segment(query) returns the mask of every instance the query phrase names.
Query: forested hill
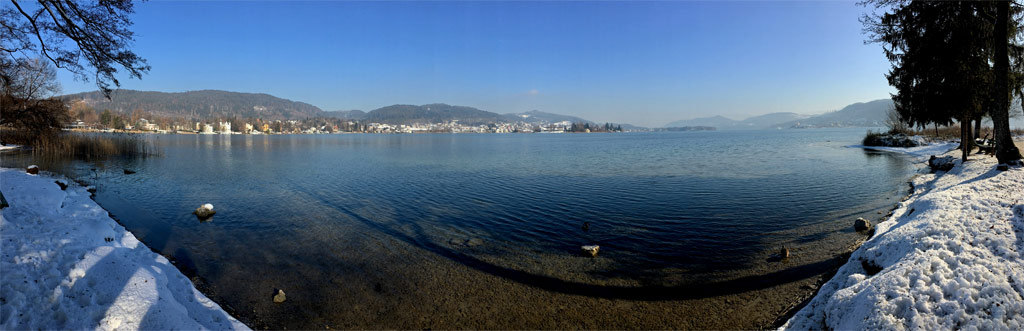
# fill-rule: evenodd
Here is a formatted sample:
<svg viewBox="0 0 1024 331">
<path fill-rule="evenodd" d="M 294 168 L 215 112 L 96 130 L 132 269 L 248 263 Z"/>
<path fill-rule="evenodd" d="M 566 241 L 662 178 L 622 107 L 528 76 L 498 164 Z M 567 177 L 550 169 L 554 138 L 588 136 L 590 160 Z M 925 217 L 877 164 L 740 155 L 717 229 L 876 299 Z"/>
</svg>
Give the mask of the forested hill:
<svg viewBox="0 0 1024 331">
<path fill-rule="evenodd" d="M 441 104 L 430 104 L 421 106 L 409 105 L 394 105 L 380 108 L 366 113 L 364 120 L 368 122 L 391 123 L 389 124 L 439 123 L 457 120 L 462 124 L 471 125 L 505 122 L 505 118 L 499 114 L 470 107 Z"/>
<path fill-rule="evenodd" d="M 97 110 L 107 109 L 127 115 L 138 109 L 148 115 L 171 118 L 196 119 L 261 118 L 267 120 L 298 120 L 317 117 L 331 117 L 368 122 L 395 124 L 424 124 L 456 121 L 464 125 L 475 125 L 497 123 L 524 122 L 538 124 L 563 121 L 580 122 L 590 122 L 577 117 L 533 111 L 515 114 L 500 114 L 471 107 L 450 105 L 439 103 L 423 105 L 392 105 L 366 112 L 355 110 L 326 112 L 310 104 L 280 98 L 267 94 L 245 93 L 216 90 L 206 90 L 182 92 L 162 92 L 127 90 L 114 90 L 109 101 L 99 92 L 89 92 L 66 95 L 61 98 L 71 102 L 80 101 Z"/>
<path fill-rule="evenodd" d="M 161 92 L 126 90 L 114 90 L 109 101 L 99 91 L 73 94 L 62 96 L 66 100 L 82 100 L 94 109 L 107 109 L 123 113 L 130 113 L 137 109 L 156 116 L 191 118 L 260 118 L 272 120 L 301 119 L 309 117 L 324 116 L 324 112 L 316 106 L 263 94 L 232 92 L 216 90 L 206 90 L 170 93 Z"/>
</svg>

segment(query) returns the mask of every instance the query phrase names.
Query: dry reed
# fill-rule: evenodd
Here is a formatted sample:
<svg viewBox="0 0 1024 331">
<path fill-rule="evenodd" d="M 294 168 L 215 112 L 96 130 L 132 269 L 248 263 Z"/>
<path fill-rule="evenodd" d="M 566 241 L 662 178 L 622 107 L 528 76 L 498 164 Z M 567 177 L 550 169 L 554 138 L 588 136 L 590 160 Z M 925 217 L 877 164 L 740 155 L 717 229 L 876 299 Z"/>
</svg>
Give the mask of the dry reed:
<svg viewBox="0 0 1024 331">
<path fill-rule="evenodd" d="M 125 133 L 84 133 L 63 131 L 50 134 L 40 134 L 26 130 L 12 129 L 2 129 L 0 133 L 0 141 L 9 144 L 17 144 L 31 147 L 33 154 L 46 157 L 87 159 L 115 157 L 132 158 L 142 158 L 156 154 L 154 149 L 140 135 Z"/>
</svg>

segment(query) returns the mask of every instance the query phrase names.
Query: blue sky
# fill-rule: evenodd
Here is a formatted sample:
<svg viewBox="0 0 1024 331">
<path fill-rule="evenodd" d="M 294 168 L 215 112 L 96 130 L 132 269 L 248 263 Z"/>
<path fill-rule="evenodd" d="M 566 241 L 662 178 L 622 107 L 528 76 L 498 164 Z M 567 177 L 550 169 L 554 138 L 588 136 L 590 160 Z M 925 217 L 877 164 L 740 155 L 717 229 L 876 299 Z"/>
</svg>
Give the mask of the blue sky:
<svg viewBox="0 0 1024 331">
<path fill-rule="evenodd" d="M 858 17 L 867 10 L 850 1 L 606 2 L 335 2 L 176 2 L 154 1 L 136 3 L 134 48 L 153 68 L 142 80 L 122 78 L 122 88 L 171 92 L 207 89 L 265 93 L 318 106 L 324 110 L 373 109 L 393 104 L 450 103 L 502 113 L 536 110 L 576 115 L 592 120 L 659 126 L 674 120 L 716 115 L 738 118 L 783 110 L 809 114 L 834 110 L 851 103 L 886 98 L 892 90 L 883 77 L 889 66 L 878 44 L 865 44 Z M 96 89 L 94 84 L 74 81 L 69 73 L 60 74 L 65 94 Z"/>
</svg>

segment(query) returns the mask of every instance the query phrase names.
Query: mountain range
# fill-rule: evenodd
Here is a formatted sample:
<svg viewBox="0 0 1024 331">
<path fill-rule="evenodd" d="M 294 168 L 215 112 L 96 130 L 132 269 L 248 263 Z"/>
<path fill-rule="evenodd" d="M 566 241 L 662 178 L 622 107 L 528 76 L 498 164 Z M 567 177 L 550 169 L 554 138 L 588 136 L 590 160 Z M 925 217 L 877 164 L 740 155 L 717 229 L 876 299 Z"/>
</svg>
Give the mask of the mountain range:
<svg viewBox="0 0 1024 331">
<path fill-rule="evenodd" d="M 788 112 L 771 113 L 747 118 L 743 120 L 735 120 L 721 116 L 706 117 L 672 122 L 665 125 L 667 127 L 708 126 L 714 127 L 720 130 L 738 130 L 784 128 L 827 127 L 869 127 L 884 126 L 887 111 L 892 108 L 892 99 L 880 99 L 868 102 L 851 104 L 837 111 L 811 116 Z"/>
<path fill-rule="evenodd" d="M 173 118 L 201 119 L 210 118 L 261 118 L 269 120 L 288 120 L 321 117 L 332 117 L 344 119 L 393 124 L 436 123 L 454 121 L 467 125 L 474 125 L 505 122 L 521 122 L 536 124 L 566 122 L 583 123 L 595 123 L 579 117 L 549 113 L 536 110 L 526 112 L 500 114 L 471 107 L 450 105 L 441 103 L 422 105 L 392 105 L 368 111 L 356 110 L 324 111 L 310 104 L 276 97 L 268 94 L 231 92 L 216 90 L 206 90 L 182 92 L 163 92 L 124 90 L 115 90 L 109 100 L 99 92 L 87 92 L 61 96 L 66 100 L 79 100 L 96 109 L 109 109 L 115 112 L 128 113 L 138 109 L 154 115 Z M 884 126 L 885 112 L 893 105 L 890 99 L 881 99 L 863 103 L 855 103 L 837 111 L 811 116 L 788 112 L 773 113 L 737 120 L 719 116 L 682 120 L 669 123 L 665 127 L 713 127 L 719 130 L 762 129 L 771 128 L 867 126 Z M 628 130 L 642 130 L 646 128 L 622 124 Z"/>
<path fill-rule="evenodd" d="M 216 90 L 204 90 L 172 93 L 162 92 L 128 90 L 120 89 L 112 92 L 110 100 L 106 98 L 99 91 L 73 94 L 62 96 L 66 100 L 81 100 L 95 109 L 109 109 L 116 112 L 129 113 L 138 109 L 157 116 L 192 118 L 216 118 L 247 117 L 275 120 L 298 119 L 310 117 L 323 116 L 320 108 L 309 104 L 280 98 L 265 94 L 231 92 Z"/>
</svg>

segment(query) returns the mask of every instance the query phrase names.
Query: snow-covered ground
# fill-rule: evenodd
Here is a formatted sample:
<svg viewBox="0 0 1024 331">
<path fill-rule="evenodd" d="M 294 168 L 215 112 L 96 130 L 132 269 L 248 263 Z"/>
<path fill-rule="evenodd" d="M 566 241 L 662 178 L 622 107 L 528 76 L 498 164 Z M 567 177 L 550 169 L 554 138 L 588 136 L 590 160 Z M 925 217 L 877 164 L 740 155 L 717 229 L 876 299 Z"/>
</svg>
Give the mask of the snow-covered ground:
<svg viewBox="0 0 1024 331">
<path fill-rule="evenodd" d="M 905 154 L 918 158 L 926 158 L 932 155 L 941 155 L 958 146 L 958 143 L 953 143 L 943 142 L 929 145 L 925 145 L 921 146 L 904 148 L 900 147 L 893 147 L 871 146 L 858 145 L 846 146 L 852 148 L 860 148 L 872 150 L 893 152 Z"/>
<path fill-rule="evenodd" d="M 1007 171 L 997 171 L 994 156 L 972 155 L 971 161 L 962 164 L 956 150 L 947 154 L 957 156 L 956 166 L 949 171 L 917 176 L 913 180 L 914 192 L 909 199 L 899 204 L 891 218 L 877 225 L 876 234 L 853 253 L 848 262 L 820 290 L 816 297 L 784 325 L 782 329 L 885 330 L 919 329 L 926 330 L 948 329 L 1024 330 L 1024 263 L 1021 253 L 1024 248 L 1024 168 L 1012 167 Z M 927 146 L 907 149 L 898 148 L 886 149 L 927 157 Z"/>
<path fill-rule="evenodd" d="M 107 212 L 90 199 L 87 189 L 61 177 L 49 175 L 29 175 L 22 169 L 5 169 L 0 169 L 0 189 L 11 206 L 0 210 L 0 329 L 9 330 L 34 329 L 176 329 L 180 330 L 213 329 L 249 329 L 196 289 L 190 281 L 163 257 L 153 252 L 108 216 Z M 62 180 L 71 185 L 62 191 L 54 180 Z"/>
<path fill-rule="evenodd" d="M 4 151 L 17 149 L 17 148 L 21 147 L 20 145 L 8 144 L 6 145 L 0 145 L 0 151 Z"/>
</svg>

